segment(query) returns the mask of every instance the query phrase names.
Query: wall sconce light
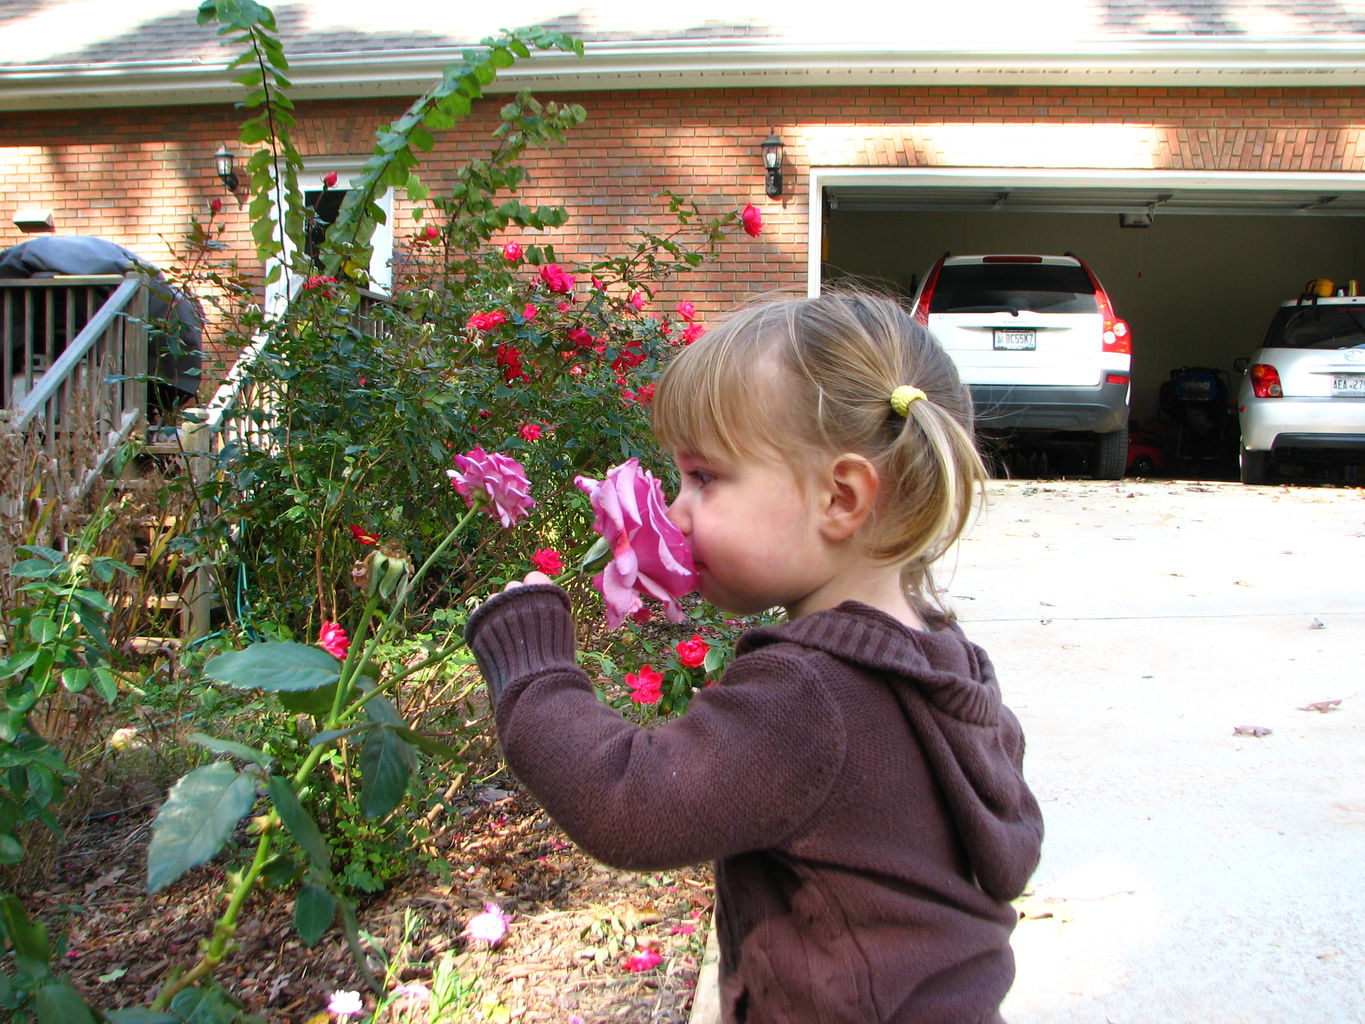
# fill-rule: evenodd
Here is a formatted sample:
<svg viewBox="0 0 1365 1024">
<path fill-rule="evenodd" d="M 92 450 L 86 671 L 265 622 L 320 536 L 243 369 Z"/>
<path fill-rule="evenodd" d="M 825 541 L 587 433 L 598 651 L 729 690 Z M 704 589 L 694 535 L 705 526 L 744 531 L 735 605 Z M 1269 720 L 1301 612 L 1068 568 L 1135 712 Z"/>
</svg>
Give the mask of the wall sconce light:
<svg viewBox="0 0 1365 1024">
<path fill-rule="evenodd" d="M 770 135 L 761 145 L 763 163 L 765 171 L 765 192 L 770 197 L 777 197 L 782 194 L 783 188 L 782 164 L 784 145 L 780 138 L 776 136 L 775 129 L 770 129 Z"/>
<path fill-rule="evenodd" d="M 222 145 L 214 155 L 215 170 L 228 193 L 235 193 L 239 185 L 239 180 L 233 168 L 234 162 L 234 155 L 227 149 L 226 145 Z"/>
</svg>

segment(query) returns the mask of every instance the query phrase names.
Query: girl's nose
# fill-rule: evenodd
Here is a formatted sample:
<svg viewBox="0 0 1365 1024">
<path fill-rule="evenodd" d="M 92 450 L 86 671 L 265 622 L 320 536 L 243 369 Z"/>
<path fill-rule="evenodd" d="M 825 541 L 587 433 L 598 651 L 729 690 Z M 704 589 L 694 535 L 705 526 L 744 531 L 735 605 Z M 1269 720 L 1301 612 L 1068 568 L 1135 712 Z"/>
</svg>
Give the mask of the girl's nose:
<svg viewBox="0 0 1365 1024">
<path fill-rule="evenodd" d="M 690 534 L 690 519 L 686 514 L 681 494 L 667 507 L 667 519 L 685 535 Z"/>
</svg>

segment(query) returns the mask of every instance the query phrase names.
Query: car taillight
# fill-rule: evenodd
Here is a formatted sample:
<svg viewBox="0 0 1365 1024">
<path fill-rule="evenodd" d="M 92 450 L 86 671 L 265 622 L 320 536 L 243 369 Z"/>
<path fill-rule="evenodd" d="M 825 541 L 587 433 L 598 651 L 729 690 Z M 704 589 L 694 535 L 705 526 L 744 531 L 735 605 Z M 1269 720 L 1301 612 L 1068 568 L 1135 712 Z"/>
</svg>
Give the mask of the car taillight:
<svg viewBox="0 0 1365 1024">
<path fill-rule="evenodd" d="M 1274 366 L 1267 364 L 1253 364 L 1248 368 L 1247 373 L 1252 385 L 1254 395 L 1258 398 L 1278 398 L 1284 396 L 1280 378 L 1277 370 Z"/>
<path fill-rule="evenodd" d="M 943 258 L 940 258 L 931 269 L 926 280 L 913 314 L 915 318 L 923 325 L 928 326 L 928 316 L 932 295 L 940 276 L 943 264 Z"/>
<path fill-rule="evenodd" d="M 1094 289 L 1095 297 L 1103 319 L 1102 348 L 1104 352 L 1131 355 L 1132 351 L 1130 328 L 1126 321 L 1117 318 L 1107 294 L 1098 279 L 1088 265 L 1082 264 Z"/>
<path fill-rule="evenodd" d="M 1102 337 L 1102 347 L 1105 352 L 1125 354 L 1131 354 L 1131 339 L 1130 332 L 1127 322 L 1120 319 L 1112 319 L 1107 314 L 1104 321 L 1104 329 Z M 1107 297 L 1103 304 L 1107 305 Z"/>
</svg>

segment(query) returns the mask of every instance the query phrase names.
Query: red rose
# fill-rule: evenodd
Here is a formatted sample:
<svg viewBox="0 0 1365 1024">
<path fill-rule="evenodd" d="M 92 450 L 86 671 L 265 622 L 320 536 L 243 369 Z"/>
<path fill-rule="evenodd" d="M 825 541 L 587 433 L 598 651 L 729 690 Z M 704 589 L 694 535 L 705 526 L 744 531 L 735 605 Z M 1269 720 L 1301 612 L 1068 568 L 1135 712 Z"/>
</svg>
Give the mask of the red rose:
<svg viewBox="0 0 1365 1024">
<path fill-rule="evenodd" d="M 526 303 L 523 312 L 523 318 L 528 321 L 535 319 L 538 313 L 538 307 L 533 303 Z"/>
<path fill-rule="evenodd" d="M 638 673 L 627 673 L 624 680 L 631 690 L 631 700 L 636 703 L 645 704 L 657 703 L 662 698 L 662 689 L 663 675 L 655 670 L 649 665 L 644 665 Z"/>
<path fill-rule="evenodd" d="M 584 326 L 580 325 L 567 332 L 567 337 L 576 347 L 585 348 L 591 346 L 593 339 L 591 334 Z"/>
<path fill-rule="evenodd" d="M 322 184 L 324 189 L 330 189 L 337 185 L 338 179 L 338 173 L 335 171 L 330 171 L 322 178 Z"/>
<path fill-rule="evenodd" d="M 349 527 L 355 540 L 361 544 L 367 546 L 376 546 L 379 542 L 379 537 L 365 530 L 359 526 L 353 524 Z"/>
<path fill-rule="evenodd" d="M 691 639 L 679 642 L 675 648 L 681 664 L 686 667 L 693 668 L 702 666 L 710 649 L 709 645 L 697 633 Z"/>
<path fill-rule="evenodd" d="M 211 200 L 209 205 L 212 213 L 216 214 L 222 211 L 223 206 L 222 199 L 216 197 Z"/>
<path fill-rule="evenodd" d="M 528 378 L 522 367 L 520 359 L 521 352 L 513 346 L 499 345 L 496 351 L 496 364 L 502 369 L 505 382 L 509 384 L 516 380 Z"/>
<path fill-rule="evenodd" d="M 563 563 L 561 555 L 553 549 L 545 548 L 534 552 L 531 558 L 532 563 L 536 569 L 548 575 L 554 576 L 563 572 Z"/>
<path fill-rule="evenodd" d="M 630 305 L 637 311 L 642 311 L 646 303 L 645 297 L 642 291 L 636 290 L 630 295 L 629 300 Z"/>
<path fill-rule="evenodd" d="M 688 300 L 681 300 L 676 307 L 676 311 L 680 317 L 690 323 L 695 319 L 696 311 L 694 304 Z"/>
<path fill-rule="evenodd" d="M 547 264 L 540 267 L 539 274 L 541 279 L 552 293 L 571 294 L 576 280 L 574 275 L 568 273 L 558 264 Z"/>
<path fill-rule="evenodd" d="M 741 215 L 742 226 L 746 233 L 752 237 L 758 237 L 762 230 L 762 216 L 760 211 L 751 204 L 747 204 Z"/>
<path fill-rule="evenodd" d="M 438 238 L 440 234 L 439 228 L 434 225 L 427 225 L 424 231 L 424 235 L 427 240 L 434 240 Z"/>
<path fill-rule="evenodd" d="M 593 288 L 599 291 L 605 291 L 608 285 L 602 280 L 598 278 L 595 275 L 591 277 L 591 284 Z"/>
<path fill-rule="evenodd" d="M 699 323 L 694 322 L 689 324 L 682 334 L 682 340 L 685 345 L 690 345 L 705 333 L 706 329 Z"/>
<path fill-rule="evenodd" d="M 529 442 L 533 442 L 540 439 L 543 429 L 541 424 L 529 422 L 523 424 L 518 428 L 518 432 L 521 438 Z"/>
<path fill-rule="evenodd" d="M 499 310 L 483 313 L 477 313 L 471 316 L 468 322 L 467 329 L 474 331 L 487 331 L 507 322 L 509 318 L 506 312 Z"/>
<path fill-rule="evenodd" d="M 513 242 L 508 242 L 503 247 L 502 251 L 504 259 L 512 263 L 520 263 L 523 258 L 523 250 L 519 243 Z"/>
</svg>

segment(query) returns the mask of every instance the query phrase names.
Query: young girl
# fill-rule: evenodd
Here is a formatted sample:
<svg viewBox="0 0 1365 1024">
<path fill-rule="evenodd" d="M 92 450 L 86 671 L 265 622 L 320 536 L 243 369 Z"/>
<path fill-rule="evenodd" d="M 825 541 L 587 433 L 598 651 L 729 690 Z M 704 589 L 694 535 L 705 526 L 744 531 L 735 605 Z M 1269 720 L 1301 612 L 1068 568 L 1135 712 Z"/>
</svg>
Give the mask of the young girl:
<svg viewBox="0 0 1365 1024">
<path fill-rule="evenodd" d="M 674 455 L 683 483 L 668 515 L 690 540 L 705 599 L 739 615 L 782 606 L 786 622 L 746 633 L 719 685 L 699 692 L 684 715 L 655 730 L 636 727 L 599 702 L 577 663 L 568 598 L 538 572 L 483 604 L 469 621 L 468 637 L 493 696 L 502 746 L 509 766 L 574 840 L 603 863 L 653 871 L 715 860 L 722 1010 L 726 1022 L 962 1024 L 995 1021 L 1015 971 L 1008 940 L 1017 915 L 1007 902 L 1020 894 L 1038 861 L 1042 830 L 1040 812 L 1021 775 L 1023 739 L 1016 719 L 1003 704 L 990 661 L 937 605 L 929 568 L 963 530 L 985 476 L 972 439 L 970 401 L 948 357 L 914 319 L 892 301 L 856 293 L 767 303 L 736 314 L 674 358 L 659 382 L 654 407 L 656 436 Z"/>
</svg>

